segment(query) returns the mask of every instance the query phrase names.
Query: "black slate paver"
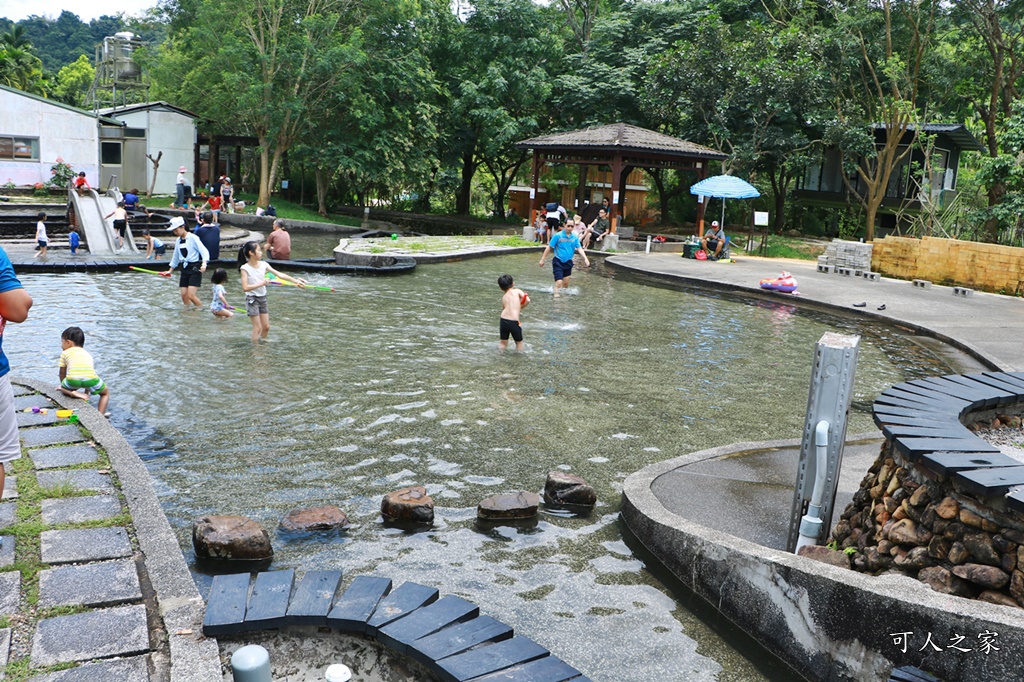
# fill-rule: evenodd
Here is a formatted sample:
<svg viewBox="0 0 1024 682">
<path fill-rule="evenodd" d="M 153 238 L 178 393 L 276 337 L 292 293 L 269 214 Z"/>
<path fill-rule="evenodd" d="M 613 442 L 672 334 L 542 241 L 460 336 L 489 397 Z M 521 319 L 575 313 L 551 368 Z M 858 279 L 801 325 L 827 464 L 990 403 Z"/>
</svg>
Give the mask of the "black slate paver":
<svg viewBox="0 0 1024 682">
<path fill-rule="evenodd" d="M 133 657 L 89 663 L 70 669 L 29 678 L 29 682 L 150 682 L 146 656 L 133 656 Z"/>
<path fill-rule="evenodd" d="M 1020 466 L 1021 462 L 1001 453 L 978 453 L 959 451 L 955 452 L 930 452 L 921 456 L 921 462 L 930 470 L 945 475 L 958 471 L 991 468 Z"/>
<path fill-rule="evenodd" d="M 294 579 L 294 570 L 269 571 L 258 573 L 247 605 L 244 622 L 247 631 L 281 627 L 285 624 L 291 590 Z"/>
<path fill-rule="evenodd" d="M 986 404 L 992 406 L 1019 402 L 1018 392 L 1005 386 L 998 386 L 996 381 L 982 381 L 976 378 L 960 375 L 948 375 L 941 378 L 947 381 L 967 388 L 973 391 L 980 391 L 986 398 Z"/>
<path fill-rule="evenodd" d="M 461 682 L 530 661 L 548 656 L 550 652 L 529 638 L 517 636 L 510 639 L 487 645 L 443 659 L 432 666 L 446 682 Z"/>
<path fill-rule="evenodd" d="M 2 544 L 0 544 L 0 567 L 6 567 L 11 565 L 14 563 L 15 555 L 15 537 L 11 534 L 2 536 Z"/>
<path fill-rule="evenodd" d="M 73 466 L 94 462 L 98 459 L 99 453 L 95 448 L 89 445 L 71 445 L 58 447 L 28 450 L 28 454 L 36 469 L 46 469 Z"/>
<path fill-rule="evenodd" d="M 1012 396 L 1006 403 L 1018 402 L 1024 399 L 1024 386 L 1018 386 L 994 377 L 979 373 L 979 374 L 960 375 L 963 379 L 973 381 L 981 385 L 993 387 L 1006 392 Z"/>
<path fill-rule="evenodd" d="M 126 529 L 121 527 L 45 531 L 41 533 L 41 558 L 44 563 L 53 564 L 101 560 L 128 557 L 132 555 L 132 548 Z"/>
<path fill-rule="evenodd" d="M 374 612 L 379 602 L 390 593 L 392 586 L 392 581 L 386 578 L 373 576 L 357 576 L 337 601 L 328 615 L 327 625 L 338 630 L 349 632 L 365 632 L 367 622 Z"/>
<path fill-rule="evenodd" d="M 1024 466 L 1015 466 L 990 469 L 980 469 L 956 472 L 953 476 L 954 483 L 972 494 L 983 497 L 999 497 L 1005 495 L 1011 487 L 1024 485 Z"/>
<path fill-rule="evenodd" d="M 213 577 L 203 622 L 203 633 L 208 636 L 224 635 L 243 632 L 249 588 L 250 576 L 249 572 L 240 574 L 220 575 Z"/>
<path fill-rule="evenodd" d="M 1024 488 L 1019 488 L 1019 489 L 1012 491 L 1007 494 L 1005 499 L 1006 501 L 1007 507 L 1019 513 L 1024 513 Z"/>
<path fill-rule="evenodd" d="M 441 659 L 463 652 L 483 643 L 500 641 L 513 637 L 513 628 L 489 616 L 480 616 L 469 621 L 452 626 L 441 631 L 416 640 L 409 645 L 409 656 L 424 663 Z"/>
<path fill-rule="evenodd" d="M 38 426 L 43 426 L 56 424 L 62 420 L 58 420 L 54 409 L 48 409 L 46 413 L 16 412 L 16 423 L 19 428 L 24 428 Z"/>
<path fill-rule="evenodd" d="M 914 391 L 918 388 L 924 391 L 938 392 L 938 393 L 973 402 L 979 407 L 985 407 L 997 405 L 1004 392 L 990 387 L 986 389 L 976 384 L 972 386 L 959 382 L 954 381 L 948 377 L 930 377 L 909 382 L 905 385 L 916 387 Z"/>
<path fill-rule="evenodd" d="M 9 571 L 0 573 L 0 617 L 12 615 L 18 611 L 20 599 L 21 579 L 21 575 L 19 571 Z"/>
<path fill-rule="evenodd" d="M 0 504 L 0 529 L 13 525 L 17 521 L 16 516 L 17 504 L 13 502 Z"/>
<path fill-rule="evenodd" d="M 916 437 L 902 437 L 894 440 L 893 443 L 897 450 L 914 461 L 918 460 L 924 453 L 942 451 L 961 451 L 974 453 L 981 452 L 994 454 L 1000 452 L 997 448 L 976 437 L 966 438 L 938 438 Z"/>
<path fill-rule="evenodd" d="M 47 397 L 40 394 L 30 393 L 15 396 L 14 403 L 14 409 L 18 412 L 23 412 L 34 407 L 45 409 L 56 409 L 54 402 Z"/>
<path fill-rule="evenodd" d="M 135 561 L 129 559 L 57 567 L 40 572 L 39 597 L 40 609 L 66 605 L 107 606 L 140 600 L 142 594 Z"/>
<path fill-rule="evenodd" d="M 82 661 L 115 656 L 126 656 L 149 651 L 149 635 L 145 608 L 142 604 L 104 609 L 66 616 L 44 619 L 38 623 L 33 641 L 30 660 L 33 667 L 40 667 L 73 661 Z"/>
<path fill-rule="evenodd" d="M 904 437 L 954 438 L 962 439 L 975 437 L 971 431 L 955 420 L 944 425 L 911 426 L 888 424 L 882 426 L 883 433 L 887 438 Z"/>
<path fill-rule="evenodd" d="M 583 677 L 581 672 L 553 655 L 518 665 L 481 677 L 475 678 L 473 682 L 544 682 L 589 682 L 587 678 Z"/>
<path fill-rule="evenodd" d="M 302 578 L 296 587 L 289 604 L 286 616 L 289 625 L 326 625 L 328 614 L 331 608 L 334 596 L 342 577 L 342 572 L 337 570 L 328 571 L 309 571 Z"/>
<path fill-rule="evenodd" d="M 109 474 L 101 474 L 98 470 L 84 469 L 60 470 L 39 471 L 36 475 L 37 481 L 42 488 L 46 489 L 63 485 L 67 485 L 78 491 L 90 491 L 110 493 L 114 492 L 114 487 Z"/>
<path fill-rule="evenodd" d="M 24 447 L 28 448 L 67 443 L 74 443 L 87 441 L 78 426 L 69 424 L 55 426 L 45 426 L 26 429 L 19 432 Z"/>
<path fill-rule="evenodd" d="M 381 600 L 373 614 L 368 620 L 366 626 L 366 632 L 373 634 L 380 628 L 427 604 L 433 603 L 438 597 L 438 589 L 411 582 L 405 582 L 386 597 Z"/>
<path fill-rule="evenodd" d="M 49 525 L 59 525 L 73 523 L 80 523 L 110 519 L 121 513 L 121 507 L 117 498 L 110 495 L 97 495 L 94 496 L 52 499 L 46 499 L 41 501 L 41 513 L 43 522 Z"/>
<path fill-rule="evenodd" d="M 378 641 L 402 653 L 407 653 L 410 645 L 413 641 L 437 632 L 450 625 L 477 617 L 480 607 L 456 596 L 445 596 L 432 604 L 421 607 L 409 615 L 379 629 L 377 636 Z"/>
</svg>

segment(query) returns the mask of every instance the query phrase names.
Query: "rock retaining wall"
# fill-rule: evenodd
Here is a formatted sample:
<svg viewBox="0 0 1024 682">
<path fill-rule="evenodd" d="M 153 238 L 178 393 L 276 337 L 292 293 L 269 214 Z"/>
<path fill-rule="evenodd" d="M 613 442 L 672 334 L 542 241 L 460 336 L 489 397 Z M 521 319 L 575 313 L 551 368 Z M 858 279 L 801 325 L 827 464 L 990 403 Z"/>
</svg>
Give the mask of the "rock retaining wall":
<svg viewBox="0 0 1024 682">
<path fill-rule="evenodd" d="M 908 460 L 887 440 L 850 504 L 833 530 L 832 539 L 840 549 L 852 548 L 852 568 L 870 573 L 898 572 L 918 579 L 939 592 L 1019 608 L 1024 607 L 1024 516 L 1006 508 L 1002 500 L 979 499 L 953 485 L 952 481 Z M 1019 404 L 1015 413 L 985 411 L 972 414 L 968 428 L 998 428 L 1002 425 L 1020 425 Z"/>
</svg>

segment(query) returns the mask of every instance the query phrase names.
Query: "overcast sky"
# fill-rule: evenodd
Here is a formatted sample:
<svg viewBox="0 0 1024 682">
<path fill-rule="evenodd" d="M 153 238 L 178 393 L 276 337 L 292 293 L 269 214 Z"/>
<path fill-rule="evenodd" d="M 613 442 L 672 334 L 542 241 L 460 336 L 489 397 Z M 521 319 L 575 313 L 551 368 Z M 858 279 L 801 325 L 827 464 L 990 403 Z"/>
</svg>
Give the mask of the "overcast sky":
<svg viewBox="0 0 1024 682">
<path fill-rule="evenodd" d="M 43 15 L 55 18 L 66 9 L 78 15 L 82 21 L 87 23 L 91 20 L 103 15 L 114 15 L 119 12 L 136 15 L 157 4 L 155 0 L 50 0 L 43 2 L 37 0 L 1 0 L 0 5 L 0 15 L 16 22 L 31 15 Z"/>
</svg>

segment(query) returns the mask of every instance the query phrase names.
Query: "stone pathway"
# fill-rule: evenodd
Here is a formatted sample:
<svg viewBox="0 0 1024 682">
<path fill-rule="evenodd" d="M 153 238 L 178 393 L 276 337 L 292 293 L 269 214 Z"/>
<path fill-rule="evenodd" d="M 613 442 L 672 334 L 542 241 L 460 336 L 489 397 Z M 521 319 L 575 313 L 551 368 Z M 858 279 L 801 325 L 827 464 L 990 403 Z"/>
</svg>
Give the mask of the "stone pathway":
<svg viewBox="0 0 1024 682">
<path fill-rule="evenodd" d="M 151 656 L 161 648 L 160 637 L 150 629 L 148 611 L 155 609 L 154 599 L 145 600 L 142 585 L 148 583 L 145 562 L 135 539 L 135 531 L 106 454 L 80 425 L 56 418 L 57 404 L 27 387 L 15 384 L 16 408 L 24 454 L 21 460 L 8 464 L 8 475 L 0 508 L 0 533 L 4 534 L 0 557 L 0 617 L 6 627 L 0 628 L 0 662 L 7 677 L 43 682 L 82 680 L 117 680 L 121 682 L 150 681 Z M 48 410 L 45 414 L 22 411 L 34 407 Z M 84 665 L 64 670 L 70 662 Z"/>
</svg>

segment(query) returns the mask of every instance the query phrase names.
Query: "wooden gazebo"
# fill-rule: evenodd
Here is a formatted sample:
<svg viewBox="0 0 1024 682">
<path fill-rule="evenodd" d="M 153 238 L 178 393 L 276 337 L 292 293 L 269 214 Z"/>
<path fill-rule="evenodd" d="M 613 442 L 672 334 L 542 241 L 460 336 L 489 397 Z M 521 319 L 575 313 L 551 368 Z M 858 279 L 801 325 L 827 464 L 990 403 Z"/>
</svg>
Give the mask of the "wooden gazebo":
<svg viewBox="0 0 1024 682">
<path fill-rule="evenodd" d="M 520 149 L 529 149 L 534 152 L 530 196 L 532 210 L 540 207 L 538 195 L 539 171 L 543 163 L 555 163 L 581 165 L 608 165 L 611 169 L 611 224 L 613 233 L 617 227 L 626 175 L 634 168 L 650 169 L 657 168 L 696 171 L 698 181 L 707 177 L 707 162 L 726 159 L 727 155 L 717 150 L 650 130 L 620 122 L 613 124 L 537 137 L 517 142 L 515 146 Z M 705 203 L 698 206 L 698 221 L 702 220 Z"/>
</svg>

